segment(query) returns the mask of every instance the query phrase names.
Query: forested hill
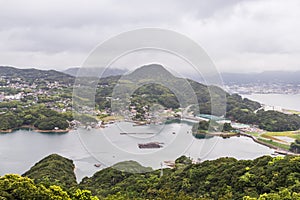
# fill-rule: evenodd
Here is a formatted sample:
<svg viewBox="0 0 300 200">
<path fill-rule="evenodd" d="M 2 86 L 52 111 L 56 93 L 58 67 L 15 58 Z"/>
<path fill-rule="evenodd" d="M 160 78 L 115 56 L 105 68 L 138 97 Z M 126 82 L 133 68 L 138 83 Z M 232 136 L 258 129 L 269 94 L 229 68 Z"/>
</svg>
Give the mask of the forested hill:
<svg viewBox="0 0 300 200">
<path fill-rule="evenodd" d="M 73 161 L 56 154 L 52 154 L 44 158 L 33 166 L 30 170 L 24 173 L 23 176 L 26 176 L 33 179 L 37 182 L 42 182 L 46 185 L 49 186 L 53 184 L 58 185 L 66 189 L 71 187 L 72 186 L 76 185 L 76 178 L 74 172 L 75 166 L 73 162 Z"/>
<path fill-rule="evenodd" d="M 122 90 L 126 93 L 138 84 L 139 87 L 134 92 L 131 97 L 131 105 L 135 106 L 137 110 L 143 112 L 141 107 L 148 105 L 159 104 L 167 108 L 171 108 L 175 109 L 181 107 L 185 107 L 190 104 L 194 104 L 191 92 L 195 94 L 199 108 L 201 114 L 212 114 L 221 116 L 224 115 L 229 119 L 243 123 L 256 125 L 265 130 L 272 131 L 285 131 L 298 130 L 300 127 L 300 117 L 297 115 L 290 115 L 274 111 L 265 111 L 261 110 L 255 114 L 255 111 L 261 107 L 261 103 L 244 98 L 237 94 L 227 94 L 222 88 L 215 86 L 207 86 L 192 80 L 179 78 L 175 76 L 165 69 L 162 65 L 152 64 L 150 65 L 142 66 L 129 74 L 121 77 L 117 76 L 104 78 L 99 81 L 100 86 L 104 86 L 97 89 L 96 102 L 100 109 L 104 109 L 110 106 L 110 100 L 105 99 L 106 96 L 111 96 L 117 85 L 122 85 Z M 191 106 L 192 110 L 196 110 L 197 108 Z M 214 97 L 213 104 L 211 97 Z M 214 112 L 212 112 L 212 107 L 214 107 Z M 189 86 L 192 90 L 188 90 Z M 226 108 L 223 107 L 225 103 Z M 222 109 L 226 109 L 226 112 Z M 165 85 L 159 84 L 164 83 Z"/>
<path fill-rule="evenodd" d="M 176 167 L 172 169 L 163 169 L 163 176 L 160 176 L 160 170 L 157 170 L 145 173 L 129 173 L 110 167 L 95 173 L 91 178 L 85 177 L 79 185 L 74 182 L 74 166 L 70 160 L 57 155 L 51 155 L 39 162 L 27 172 L 23 175 L 34 179 L 34 182 L 26 177 L 22 177 L 15 175 L 7 175 L 0 178 L 0 199 L 57 199 L 59 195 L 64 199 L 105 199 L 109 200 L 116 199 L 176 199 L 180 200 L 191 199 L 205 200 L 212 199 L 239 199 L 254 200 L 260 197 L 260 199 L 300 199 L 300 157 L 293 156 L 277 157 L 264 156 L 253 160 L 237 160 L 233 158 L 221 158 L 216 160 L 204 161 L 198 164 L 191 164 L 191 160 L 183 155 L 175 161 Z M 138 163 L 130 162 L 125 164 L 131 168 L 141 167 Z M 56 198 L 50 197 L 56 195 Z M 95 194 L 98 198 L 93 197 Z"/>
<path fill-rule="evenodd" d="M 15 78 L 19 78 L 26 82 L 30 83 L 35 82 L 36 84 L 40 81 L 46 81 L 53 82 L 55 81 L 63 83 L 73 83 L 74 81 L 74 77 L 70 75 L 54 70 L 40 70 L 32 68 L 26 69 L 21 69 L 13 67 L 7 66 L 0 66 L 0 77 Z"/>
</svg>

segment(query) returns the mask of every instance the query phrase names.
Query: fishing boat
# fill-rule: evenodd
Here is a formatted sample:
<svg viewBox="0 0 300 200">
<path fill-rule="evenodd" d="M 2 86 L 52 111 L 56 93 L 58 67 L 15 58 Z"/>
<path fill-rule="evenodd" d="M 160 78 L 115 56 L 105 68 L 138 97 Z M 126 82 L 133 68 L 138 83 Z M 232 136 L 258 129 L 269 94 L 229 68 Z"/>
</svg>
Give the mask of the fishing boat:
<svg viewBox="0 0 300 200">
<path fill-rule="evenodd" d="M 149 142 L 151 143 L 138 144 L 138 147 L 142 149 L 143 148 L 160 148 L 164 146 L 160 145 L 163 143 L 155 142 Z"/>
</svg>

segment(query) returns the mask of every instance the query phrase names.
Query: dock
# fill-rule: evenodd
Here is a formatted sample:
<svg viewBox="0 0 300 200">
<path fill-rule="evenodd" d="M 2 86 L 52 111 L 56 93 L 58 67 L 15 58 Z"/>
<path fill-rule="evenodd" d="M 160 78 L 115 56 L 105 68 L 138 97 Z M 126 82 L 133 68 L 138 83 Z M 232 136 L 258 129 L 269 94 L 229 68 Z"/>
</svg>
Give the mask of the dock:
<svg viewBox="0 0 300 200">
<path fill-rule="evenodd" d="M 120 135 L 135 135 L 142 134 L 153 135 L 156 133 L 144 132 L 140 133 L 136 132 L 129 132 L 131 133 L 125 132 L 121 132 Z"/>
</svg>

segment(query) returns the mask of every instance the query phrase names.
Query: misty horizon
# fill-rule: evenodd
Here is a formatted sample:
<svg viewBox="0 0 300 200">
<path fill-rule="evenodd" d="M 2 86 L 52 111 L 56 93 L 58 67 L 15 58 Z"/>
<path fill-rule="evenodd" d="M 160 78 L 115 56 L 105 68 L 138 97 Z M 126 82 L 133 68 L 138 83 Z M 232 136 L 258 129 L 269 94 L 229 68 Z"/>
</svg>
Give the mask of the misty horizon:
<svg viewBox="0 0 300 200">
<path fill-rule="evenodd" d="M 58 67 L 49 67 L 45 68 L 41 66 L 28 66 L 24 67 L 9 65 L 0 65 L 0 67 L 11 67 L 19 69 L 29 69 L 48 70 L 53 70 L 61 72 L 63 72 L 70 69 L 77 69 L 84 68 L 81 66 L 76 66 Z M 286 73 L 300 72 L 300 68 L 299 70 L 266 70 L 254 72 L 245 72 L 227 71 L 220 71 L 221 74 L 256 74 L 269 73 L 273 73 L 288 72 Z M 115 69 L 125 71 L 129 71 L 131 70 L 125 67 L 116 67 L 114 68 L 108 68 L 111 69 Z M 100 68 L 98 69 L 103 69 L 103 67 L 83 67 L 86 69 L 95 69 Z M 142 65 L 138 66 L 136 66 L 132 69 L 136 69 L 142 66 L 144 65 Z M 143 64 L 146 65 L 150 64 L 149 63 L 145 64 Z M 160 64 L 158 63 L 152 63 L 155 64 Z M 161 64 L 162 66 L 164 65 L 162 64 Z"/>
</svg>

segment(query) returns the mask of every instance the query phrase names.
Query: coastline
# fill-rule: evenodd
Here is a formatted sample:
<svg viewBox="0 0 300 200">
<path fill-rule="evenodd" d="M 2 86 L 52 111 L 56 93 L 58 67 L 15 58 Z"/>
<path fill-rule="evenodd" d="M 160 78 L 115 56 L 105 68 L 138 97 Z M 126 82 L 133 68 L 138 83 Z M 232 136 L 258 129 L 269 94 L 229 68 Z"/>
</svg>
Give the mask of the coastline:
<svg viewBox="0 0 300 200">
<path fill-rule="evenodd" d="M 251 138 L 253 141 L 257 143 L 268 147 L 275 150 L 275 153 L 277 153 L 285 155 L 300 155 L 300 154 L 295 153 L 288 150 L 283 149 L 274 145 L 266 143 L 258 139 L 254 136 L 250 135 L 246 133 L 240 133 L 240 135 Z"/>
<path fill-rule="evenodd" d="M 250 138 L 255 142 L 261 145 L 267 146 L 268 147 L 276 151 L 274 152 L 276 153 L 284 155 L 300 155 L 300 154 L 295 153 L 290 151 L 276 146 L 271 144 L 266 143 L 260 140 L 254 136 L 246 133 L 245 132 L 235 133 L 226 133 L 219 132 L 215 133 L 200 133 L 207 136 L 215 136 L 224 138 L 224 139 L 232 137 L 236 137 L 242 136 Z"/>
<path fill-rule="evenodd" d="M 33 129 L 33 131 L 41 133 L 67 133 L 71 130 L 69 129 L 64 129 L 66 130 L 61 129 L 55 130 L 47 130 Z"/>
<path fill-rule="evenodd" d="M 35 132 L 42 133 L 67 133 L 72 129 L 68 128 L 64 130 L 65 129 L 49 130 L 44 130 L 38 129 L 31 125 L 23 125 L 21 126 L 13 129 L 1 130 L 0 129 L 0 133 L 11 133 L 18 130 L 23 129 L 30 129 Z"/>
<path fill-rule="evenodd" d="M 0 130 L 0 133 L 10 133 L 14 131 L 13 129 L 9 129 L 5 130 Z"/>
<path fill-rule="evenodd" d="M 242 94 L 243 99 L 244 98 L 247 98 L 252 100 L 260 102 L 260 103 L 268 106 L 271 108 L 281 108 L 282 111 L 287 111 L 296 112 L 296 113 L 300 112 L 300 108 L 298 102 L 298 100 L 300 96 L 300 94 L 296 93 L 297 94 L 288 94 L 270 93 L 264 94 L 258 93 L 254 93 L 252 94 Z"/>
</svg>

